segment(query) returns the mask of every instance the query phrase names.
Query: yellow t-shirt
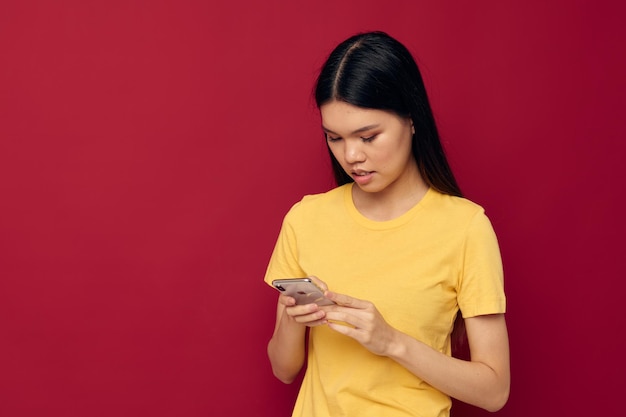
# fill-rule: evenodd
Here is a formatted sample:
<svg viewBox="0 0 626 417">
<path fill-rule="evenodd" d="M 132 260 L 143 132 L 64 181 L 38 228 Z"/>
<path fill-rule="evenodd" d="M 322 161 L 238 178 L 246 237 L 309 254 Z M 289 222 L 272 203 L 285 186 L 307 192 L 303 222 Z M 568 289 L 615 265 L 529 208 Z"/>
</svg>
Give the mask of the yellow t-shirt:
<svg viewBox="0 0 626 417">
<path fill-rule="evenodd" d="M 505 312 L 505 302 L 501 258 L 495 234 L 482 208 L 466 199 L 445 195 L 430 189 L 419 203 L 403 215 L 393 220 L 380 222 L 367 219 L 356 210 L 351 197 L 351 183 L 322 194 L 307 196 L 293 206 L 286 216 L 265 276 L 266 283 L 279 278 L 318 276 L 333 291 L 373 302 L 390 325 L 446 354 L 450 354 L 450 334 L 459 307 L 464 317 Z M 449 397 L 424 382 L 391 359 L 372 354 L 357 342 L 323 325 L 310 330 L 307 368 L 292 416 L 320 417 L 331 416 L 386 417 L 405 416 L 436 417 L 448 416 L 451 403 Z"/>
</svg>

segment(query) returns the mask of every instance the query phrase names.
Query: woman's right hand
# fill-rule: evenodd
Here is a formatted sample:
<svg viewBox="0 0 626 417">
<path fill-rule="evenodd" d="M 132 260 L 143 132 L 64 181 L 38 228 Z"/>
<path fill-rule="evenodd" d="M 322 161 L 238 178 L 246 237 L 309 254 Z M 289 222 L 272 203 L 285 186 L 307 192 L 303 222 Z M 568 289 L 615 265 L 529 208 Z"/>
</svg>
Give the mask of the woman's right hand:
<svg viewBox="0 0 626 417">
<path fill-rule="evenodd" d="M 318 305 L 313 303 L 311 304 L 297 305 L 295 298 L 285 295 L 279 295 L 279 303 L 285 307 L 284 311 L 291 319 L 300 324 L 310 327 L 327 324 L 326 315 L 324 311 L 320 309 Z M 328 289 L 325 283 L 314 276 L 308 277 L 319 287 L 324 291 Z"/>
<path fill-rule="evenodd" d="M 317 304 L 296 305 L 295 298 L 280 294 L 277 305 L 277 319 L 274 333 L 268 344 L 268 354 L 274 375 L 284 383 L 291 383 L 298 375 L 305 361 L 305 337 L 307 328 L 327 323 L 324 313 Z M 314 277 L 309 277 L 326 292 L 327 288 L 325 283 Z"/>
</svg>

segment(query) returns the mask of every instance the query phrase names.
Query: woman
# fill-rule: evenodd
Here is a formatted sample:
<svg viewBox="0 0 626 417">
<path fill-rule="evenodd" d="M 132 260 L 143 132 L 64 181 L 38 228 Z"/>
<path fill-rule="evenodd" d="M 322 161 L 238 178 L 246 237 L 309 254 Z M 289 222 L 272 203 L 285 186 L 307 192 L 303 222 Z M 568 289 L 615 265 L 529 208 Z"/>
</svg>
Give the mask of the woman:
<svg viewBox="0 0 626 417">
<path fill-rule="evenodd" d="M 337 46 L 323 66 L 316 85 L 315 95 L 338 187 L 326 193 L 305 197 L 287 213 L 264 280 L 270 284 L 273 279 L 311 276 L 335 304 L 327 307 L 314 304 L 296 305 L 293 297 L 279 295 L 275 330 L 267 348 L 274 375 L 287 384 L 293 381 L 306 363 L 306 371 L 294 409 L 293 416 L 449 416 L 451 397 L 493 411 L 500 409 L 508 399 L 510 380 L 508 336 L 504 317 L 505 305 L 501 259 L 495 234 L 481 207 L 463 198 L 445 157 L 419 70 L 409 51 L 399 42 L 380 31 L 353 36 Z M 463 360 L 451 357 L 451 336 L 457 314 L 462 314 L 472 360 Z M 308 350 L 304 342 L 308 331 Z"/>
</svg>

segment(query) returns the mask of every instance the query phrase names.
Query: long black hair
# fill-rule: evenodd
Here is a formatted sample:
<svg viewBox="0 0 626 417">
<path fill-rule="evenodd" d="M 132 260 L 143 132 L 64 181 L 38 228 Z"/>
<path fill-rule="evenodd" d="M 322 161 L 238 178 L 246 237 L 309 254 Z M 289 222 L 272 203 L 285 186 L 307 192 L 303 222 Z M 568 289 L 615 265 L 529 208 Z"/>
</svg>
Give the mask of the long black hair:
<svg viewBox="0 0 626 417">
<path fill-rule="evenodd" d="M 398 41 L 383 32 L 369 32 L 355 35 L 342 42 L 334 49 L 321 69 L 315 88 L 315 98 L 318 108 L 324 104 L 333 100 L 343 101 L 358 107 L 390 111 L 401 117 L 411 118 L 415 131 L 412 140 L 412 152 L 422 177 L 427 184 L 440 192 L 455 196 L 463 196 L 448 163 L 440 139 L 421 75 L 416 63 L 408 49 Z M 337 185 L 341 185 L 354 181 L 344 170 L 329 150 L 332 166 Z"/>
<path fill-rule="evenodd" d="M 462 193 L 451 170 L 443 149 L 421 74 L 413 57 L 406 47 L 384 32 L 369 32 L 355 35 L 342 42 L 332 51 L 320 72 L 315 88 L 315 99 L 318 108 L 333 100 L 343 101 L 358 107 L 390 111 L 401 117 L 411 118 L 415 131 L 412 137 L 412 153 L 422 177 L 427 184 L 441 193 L 461 197 Z M 466 345 L 465 325 L 459 311 L 455 320 L 451 337 L 453 352 L 458 356 L 463 356 Z M 343 169 L 329 149 L 329 153 L 337 186 L 354 181 Z"/>
</svg>

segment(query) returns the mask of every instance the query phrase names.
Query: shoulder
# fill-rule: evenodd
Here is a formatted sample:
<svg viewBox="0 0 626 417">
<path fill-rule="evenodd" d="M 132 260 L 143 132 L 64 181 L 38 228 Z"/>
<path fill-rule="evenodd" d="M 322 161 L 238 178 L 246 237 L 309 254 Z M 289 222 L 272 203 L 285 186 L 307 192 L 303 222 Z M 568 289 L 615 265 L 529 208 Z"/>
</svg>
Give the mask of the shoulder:
<svg viewBox="0 0 626 417">
<path fill-rule="evenodd" d="M 478 217 L 485 216 L 485 211 L 482 206 L 466 198 L 448 195 L 431 189 L 430 191 L 429 198 L 426 203 L 426 207 L 448 221 L 452 219 L 456 219 L 461 222 L 467 223 Z"/>
<path fill-rule="evenodd" d="M 463 240 L 468 239 L 493 239 L 495 232 L 491 222 L 482 206 L 466 198 L 459 197 L 442 194 L 435 191 L 428 201 L 427 207 L 431 224 L 441 230 L 446 230 Z"/>
<path fill-rule="evenodd" d="M 344 185 L 323 193 L 306 195 L 298 202 L 293 205 L 285 217 L 288 219 L 295 219 L 312 216 L 317 216 L 321 214 L 325 211 L 332 210 L 343 204 L 347 185 Z"/>
</svg>

